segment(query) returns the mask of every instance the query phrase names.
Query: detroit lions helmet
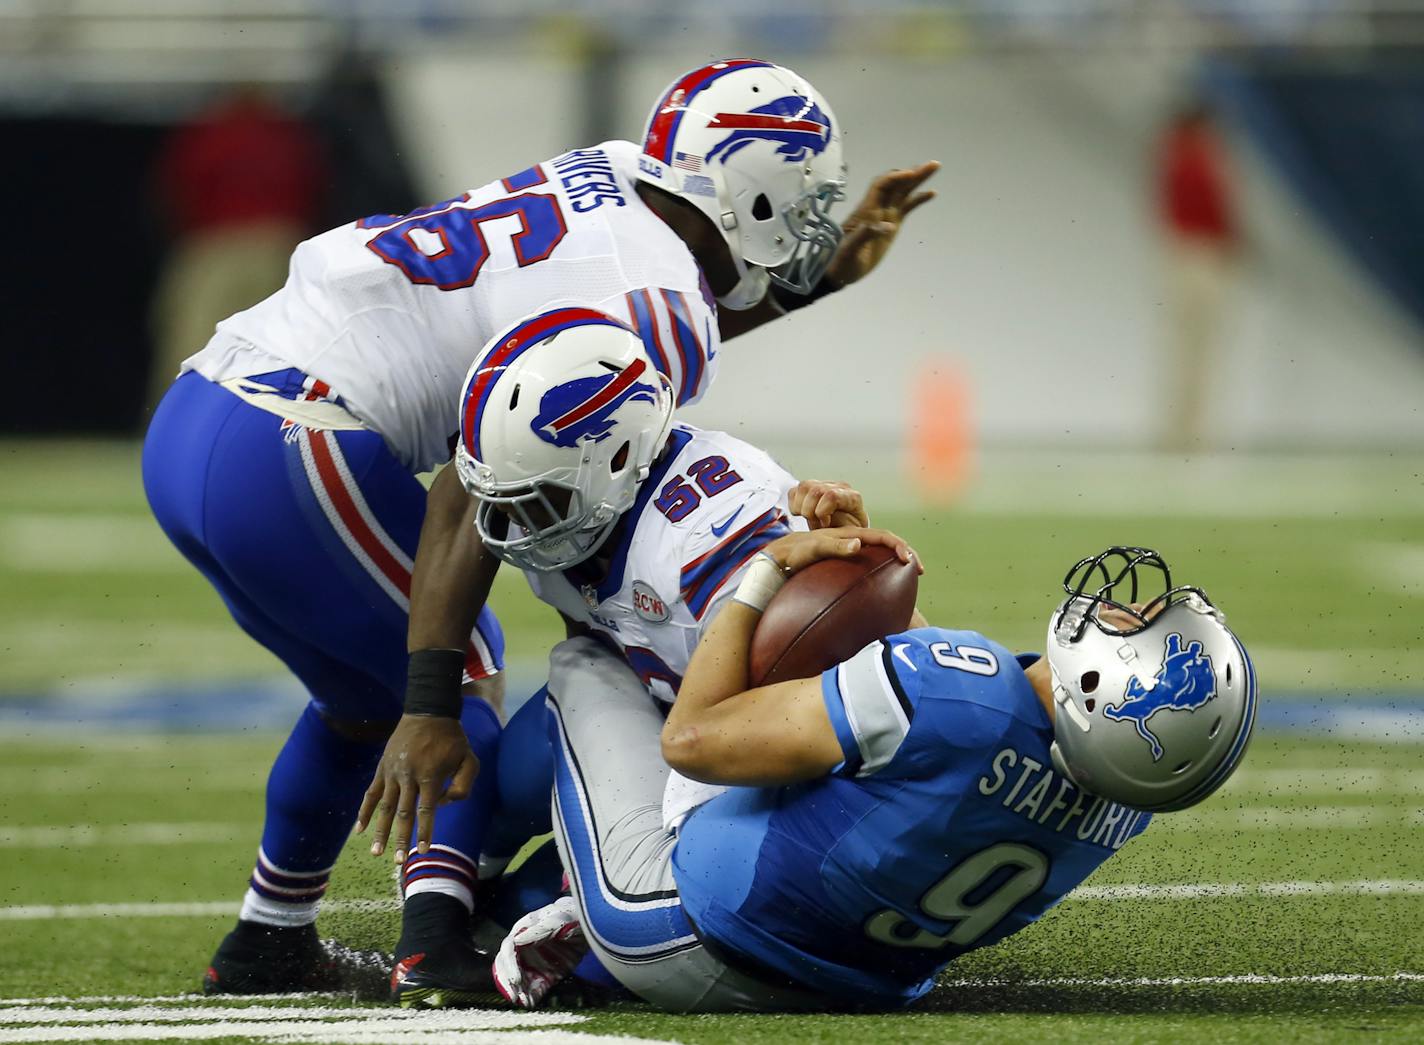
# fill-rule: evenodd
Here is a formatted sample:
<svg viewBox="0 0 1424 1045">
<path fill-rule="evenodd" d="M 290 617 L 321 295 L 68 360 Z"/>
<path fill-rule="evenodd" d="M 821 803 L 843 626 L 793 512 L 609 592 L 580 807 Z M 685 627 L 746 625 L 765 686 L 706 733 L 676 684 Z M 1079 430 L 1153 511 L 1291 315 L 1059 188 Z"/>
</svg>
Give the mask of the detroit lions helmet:
<svg viewBox="0 0 1424 1045">
<path fill-rule="evenodd" d="M 1081 788 L 1134 809 L 1155 812 L 1183 809 L 1202 800 L 1222 785 L 1239 764 L 1251 736 L 1257 704 L 1257 682 L 1251 660 L 1220 614 L 1200 588 L 1172 585 L 1169 568 L 1157 553 L 1144 548 L 1114 547 L 1074 565 L 1063 582 L 1068 597 L 1050 618 L 1047 647 L 1056 710 L 1051 751 L 1055 767 Z M 1162 584 L 1154 598 L 1147 585 L 1154 577 Z"/>
<path fill-rule="evenodd" d="M 741 280 L 721 301 L 727 308 L 749 308 L 762 300 L 771 281 L 805 295 L 817 285 L 842 236 L 841 228 L 829 214 L 832 204 L 844 197 L 845 168 L 840 127 L 827 103 L 808 82 L 788 69 L 756 59 L 728 59 L 691 71 L 672 83 L 654 106 L 646 128 L 638 178 L 698 207 L 724 235 Z"/>
<path fill-rule="evenodd" d="M 519 568 L 546 571 L 564 569 L 590 556 L 634 502 L 638 488 L 667 439 L 675 400 L 669 381 L 653 366 L 638 335 L 617 319 L 592 309 L 570 306 L 526 318 L 487 343 L 467 375 L 461 396 L 461 429 L 454 463 L 463 486 L 479 503 L 474 524 L 486 546 L 499 558 Z"/>
</svg>

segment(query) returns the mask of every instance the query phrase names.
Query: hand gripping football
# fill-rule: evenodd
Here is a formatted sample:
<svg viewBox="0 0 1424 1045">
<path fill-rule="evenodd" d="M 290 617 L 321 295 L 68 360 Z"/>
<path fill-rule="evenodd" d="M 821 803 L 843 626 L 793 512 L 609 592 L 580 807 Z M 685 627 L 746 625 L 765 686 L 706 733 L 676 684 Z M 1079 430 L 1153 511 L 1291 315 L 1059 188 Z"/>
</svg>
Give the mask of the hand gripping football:
<svg viewBox="0 0 1424 1045">
<path fill-rule="evenodd" d="M 753 636 L 750 653 L 750 675 L 754 686 L 814 676 L 846 659 L 872 641 L 908 628 L 916 602 L 919 576 L 914 565 L 901 562 L 890 548 L 868 544 L 852 557 L 819 561 L 793 575 L 769 603 Z"/>
</svg>

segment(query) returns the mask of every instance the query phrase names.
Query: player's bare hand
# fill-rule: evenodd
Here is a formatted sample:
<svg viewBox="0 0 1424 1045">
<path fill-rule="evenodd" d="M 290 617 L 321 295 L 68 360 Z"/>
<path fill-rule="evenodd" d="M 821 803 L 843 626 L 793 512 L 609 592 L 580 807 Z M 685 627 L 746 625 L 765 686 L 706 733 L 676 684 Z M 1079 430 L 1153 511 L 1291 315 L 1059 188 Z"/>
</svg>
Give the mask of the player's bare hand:
<svg viewBox="0 0 1424 1045">
<path fill-rule="evenodd" d="M 846 483 L 833 481 L 803 480 L 789 492 L 789 505 L 792 513 L 807 520 L 812 529 L 835 527 L 868 527 L 869 520 L 861 494 Z"/>
<path fill-rule="evenodd" d="M 834 558 L 847 558 L 856 554 L 866 545 L 875 545 L 891 548 L 902 562 L 915 565 L 917 572 L 923 573 L 923 567 L 914 551 L 904 539 L 886 530 L 861 527 L 836 527 L 803 532 L 794 532 L 769 543 L 763 550 L 788 573 L 792 574 L 818 561 Z"/>
<path fill-rule="evenodd" d="M 371 855 L 382 855 L 390 841 L 396 864 L 403 863 L 410 845 L 414 824 L 419 852 L 428 851 L 433 828 L 433 818 L 436 806 L 467 797 L 480 766 L 457 719 L 446 717 L 404 715 L 390 737 L 358 815 L 356 829 L 359 834 L 373 823 Z"/>
<path fill-rule="evenodd" d="M 938 161 L 931 161 L 907 170 L 892 170 L 876 178 L 861 201 L 843 224 L 844 236 L 825 273 L 834 283 L 845 286 L 865 277 L 880 263 L 898 233 L 905 218 L 914 210 L 935 197 L 934 190 L 921 190 L 920 186 L 940 168 Z"/>
</svg>

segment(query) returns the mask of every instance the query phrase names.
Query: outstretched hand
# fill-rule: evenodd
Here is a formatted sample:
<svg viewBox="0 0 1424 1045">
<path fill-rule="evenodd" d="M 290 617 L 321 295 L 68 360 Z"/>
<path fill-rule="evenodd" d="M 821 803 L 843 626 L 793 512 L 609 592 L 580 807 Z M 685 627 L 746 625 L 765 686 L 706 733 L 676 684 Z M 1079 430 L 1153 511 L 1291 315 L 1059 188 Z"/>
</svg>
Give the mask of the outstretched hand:
<svg viewBox="0 0 1424 1045">
<path fill-rule="evenodd" d="M 467 797 L 480 767 L 459 720 L 451 717 L 404 715 L 388 741 L 373 780 L 364 797 L 356 825 L 357 833 L 363 832 L 375 814 L 371 853 L 379 856 L 385 851 L 394 824 L 394 861 L 403 864 L 412 840 L 412 824 L 417 828 L 416 840 L 420 853 L 428 850 L 433 830 L 433 819 L 436 806 Z"/>
<path fill-rule="evenodd" d="M 937 195 L 933 190 L 920 191 L 920 186 L 940 168 L 939 161 L 931 161 L 907 170 L 892 170 L 875 179 L 858 205 L 843 224 L 844 235 L 824 274 L 842 287 L 865 277 L 879 264 L 897 235 L 906 216 Z"/>
</svg>

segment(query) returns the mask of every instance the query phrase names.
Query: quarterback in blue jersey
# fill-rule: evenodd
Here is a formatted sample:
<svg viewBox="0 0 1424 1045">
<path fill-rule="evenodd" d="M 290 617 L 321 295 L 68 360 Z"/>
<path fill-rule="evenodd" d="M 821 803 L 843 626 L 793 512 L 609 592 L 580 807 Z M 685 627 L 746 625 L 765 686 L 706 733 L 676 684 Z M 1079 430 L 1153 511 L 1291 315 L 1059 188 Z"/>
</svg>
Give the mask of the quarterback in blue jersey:
<svg viewBox="0 0 1424 1045">
<path fill-rule="evenodd" d="M 1174 587 L 1164 561 L 1146 548 L 1114 548 L 1074 566 L 1049 626 L 1047 656 L 1018 655 L 977 632 L 924 627 L 884 637 L 818 677 L 749 689 L 748 650 L 759 616 L 786 576 L 818 559 L 853 554 L 864 543 L 889 544 L 908 560 L 903 542 L 881 530 L 825 529 L 772 541 L 698 646 L 659 739 L 666 762 L 683 775 L 730 788 L 672 826 L 649 788 L 649 814 L 610 824 L 595 817 L 601 788 L 625 785 L 585 739 L 582 686 L 549 693 L 556 766 L 555 835 L 574 893 L 516 923 L 495 964 L 496 982 L 515 1004 L 534 1006 L 587 946 L 622 984 L 647 1001 L 675 1011 L 897 1008 L 923 997 L 946 964 L 971 949 L 995 943 L 1037 919 L 1161 813 L 1197 803 L 1218 788 L 1239 764 L 1254 724 L 1257 682 L 1247 653 L 1200 588 Z M 604 704 L 624 732 L 637 727 L 632 715 Z M 1164 582 L 1156 598 L 1139 603 L 1153 574 Z M 644 854 L 633 871 L 623 856 L 631 846 Z M 576 661 L 577 648 L 555 654 Z"/>
</svg>

